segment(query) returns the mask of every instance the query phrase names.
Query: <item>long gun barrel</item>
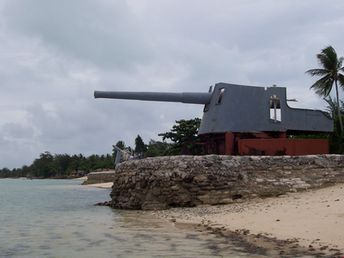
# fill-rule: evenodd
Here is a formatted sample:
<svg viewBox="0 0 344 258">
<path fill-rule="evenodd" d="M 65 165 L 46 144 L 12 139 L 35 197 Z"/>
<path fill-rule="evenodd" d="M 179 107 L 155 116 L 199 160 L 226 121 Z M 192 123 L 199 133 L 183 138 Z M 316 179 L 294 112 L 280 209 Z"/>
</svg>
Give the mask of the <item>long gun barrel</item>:
<svg viewBox="0 0 344 258">
<path fill-rule="evenodd" d="M 114 91 L 94 91 L 94 97 L 97 98 L 123 99 L 149 101 L 175 102 L 195 104 L 209 104 L 211 99 L 212 93 L 201 93 L 197 92 L 195 93 L 191 92 L 175 93 L 168 92 L 164 93 L 160 92 L 136 92 Z"/>
</svg>

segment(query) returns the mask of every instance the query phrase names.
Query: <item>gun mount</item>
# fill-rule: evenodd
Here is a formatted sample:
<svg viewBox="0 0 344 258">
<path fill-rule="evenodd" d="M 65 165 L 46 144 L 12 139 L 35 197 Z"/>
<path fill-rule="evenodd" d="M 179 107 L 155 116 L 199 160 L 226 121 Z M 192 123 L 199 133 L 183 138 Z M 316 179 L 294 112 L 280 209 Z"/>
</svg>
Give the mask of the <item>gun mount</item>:
<svg viewBox="0 0 344 258">
<path fill-rule="evenodd" d="M 217 83 L 213 91 L 198 93 L 187 92 L 181 93 L 144 92 L 94 91 L 94 98 L 126 99 L 148 101 L 178 102 L 204 105 L 204 112 L 199 131 L 199 135 L 203 138 L 208 153 L 233 154 L 274 154 L 278 153 L 293 154 L 315 154 L 328 152 L 328 145 L 322 140 L 307 141 L 308 148 L 305 147 L 305 142 L 295 140 L 290 142 L 288 135 L 333 132 L 333 121 L 321 111 L 315 110 L 292 108 L 288 106 L 285 87 L 263 87 L 249 86 L 221 83 Z M 289 140 L 283 143 L 277 139 Z M 270 141 L 275 138 L 275 142 Z M 278 147 L 270 147 L 274 145 Z"/>
</svg>

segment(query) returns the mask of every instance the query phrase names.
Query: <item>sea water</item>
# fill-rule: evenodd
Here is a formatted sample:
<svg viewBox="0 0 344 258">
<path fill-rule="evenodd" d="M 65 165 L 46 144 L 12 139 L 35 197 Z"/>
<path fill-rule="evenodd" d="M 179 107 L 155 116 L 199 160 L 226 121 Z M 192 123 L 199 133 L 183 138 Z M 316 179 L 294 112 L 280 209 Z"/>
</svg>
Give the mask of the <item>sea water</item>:
<svg viewBox="0 0 344 258">
<path fill-rule="evenodd" d="M 97 203 L 109 200 L 110 190 L 81 186 L 81 180 L 52 180 L 0 179 L 0 257 L 153 257 L 263 257 L 260 255 L 248 254 L 242 247 L 236 246 L 227 239 L 206 233 L 176 228 L 171 224 L 152 218 L 143 212 L 135 211 L 125 211 L 115 210 L 108 207 L 93 205 Z"/>
</svg>

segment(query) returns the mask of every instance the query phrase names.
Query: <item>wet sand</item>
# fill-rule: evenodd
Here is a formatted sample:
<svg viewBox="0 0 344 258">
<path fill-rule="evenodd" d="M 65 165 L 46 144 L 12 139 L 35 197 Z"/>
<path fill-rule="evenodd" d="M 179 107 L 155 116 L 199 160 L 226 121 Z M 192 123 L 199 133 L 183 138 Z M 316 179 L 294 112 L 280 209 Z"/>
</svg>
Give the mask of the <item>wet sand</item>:
<svg viewBox="0 0 344 258">
<path fill-rule="evenodd" d="M 297 249 L 301 252 L 308 252 L 312 255 L 323 255 L 330 254 L 339 257 L 344 251 L 344 184 L 340 184 L 335 186 L 298 193 L 292 193 L 274 198 L 256 199 L 245 202 L 219 206 L 207 206 L 191 208 L 177 208 L 164 211 L 156 211 L 152 213 L 158 217 L 167 219 L 179 225 L 190 223 L 201 230 L 205 230 L 226 236 L 239 237 L 258 248 L 276 249 L 280 254 L 289 253 L 293 250 Z"/>
</svg>

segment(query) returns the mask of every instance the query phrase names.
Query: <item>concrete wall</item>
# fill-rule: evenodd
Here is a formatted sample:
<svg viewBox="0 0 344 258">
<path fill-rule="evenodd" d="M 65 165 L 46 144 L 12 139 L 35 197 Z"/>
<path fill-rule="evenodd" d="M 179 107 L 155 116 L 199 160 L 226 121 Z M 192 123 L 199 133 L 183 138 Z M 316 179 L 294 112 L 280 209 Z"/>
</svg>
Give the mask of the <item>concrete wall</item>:
<svg viewBox="0 0 344 258">
<path fill-rule="evenodd" d="M 254 152 L 258 150 L 261 154 L 268 155 L 292 155 L 319 154 L 324 154 L 329 153 L 329 143 L 327 139 L 298 139 L 276 138 L 269 139 L 238 139 L 238 155 L 245 155 L 252 154 L 250 155 L 258 154 Z"/>
<path fill-rule="evenodd" d="M 276 196 L 286 193 L 321 187 L 344 182 L 344 155 L 294 156 L 231 156 L 209 155 L 207 156 L 180 156 L 149 158 L 141 160 L 130 161 L 120 164 L 116 169 L 111 196 L 112 197 L 111 206 L 115 208 L 134 209 L 162 209 L 179 206 L 193 206 L 203 204 L 225 204 L 256 197 L 263 197 Z"/>
</svg>

